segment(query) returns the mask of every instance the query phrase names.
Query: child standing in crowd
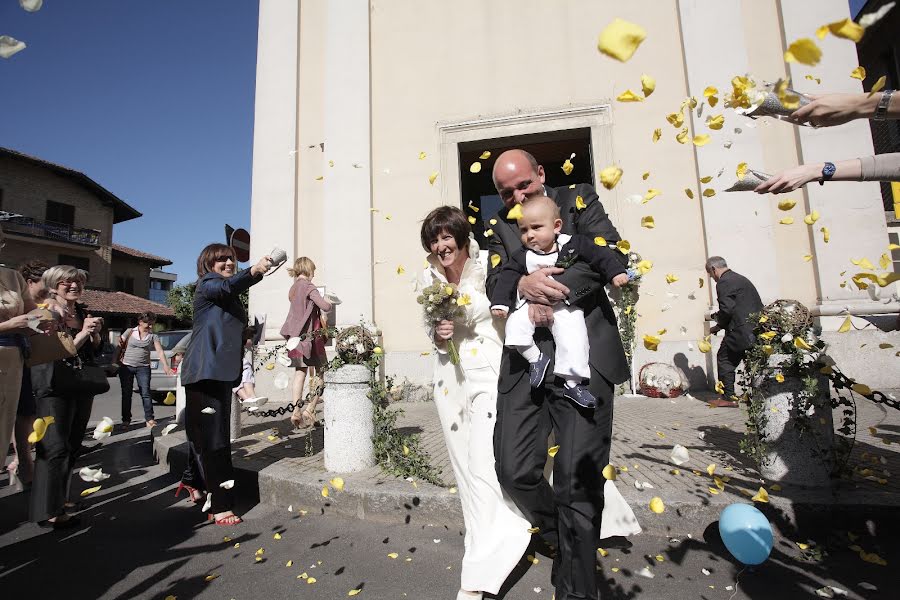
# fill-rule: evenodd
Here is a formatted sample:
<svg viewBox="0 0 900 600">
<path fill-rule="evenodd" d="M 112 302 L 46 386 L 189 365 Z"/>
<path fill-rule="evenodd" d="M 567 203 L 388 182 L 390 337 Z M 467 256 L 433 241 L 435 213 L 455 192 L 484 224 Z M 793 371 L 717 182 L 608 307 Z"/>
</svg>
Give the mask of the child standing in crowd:
<svg viewBox="0 0 900 600">
<path fill-rule="evenodd" d="M 506 317 L 511 306 L 517 307 L 506 323 L 506 345 L 516 349 L 530 364 L 530 380 L 532 387 L 541 387 L 551 358 L 542 354 L 534 341 L 535 326 L 528 317 L 527 303 L 523 300 L 515 304 L 516 289 L 520 278 L 541 268 L 553 266 L 567 268 L 582 262 L 615 286 L 620 287 L 628 282 L 626 269 L 605 244 L 601 246 L 584 236 L 561 234 L 562 223 L 559 208 L 555 202 L 546 196 L 526 200 L 522 205 L 522 217 L 517 221 L 524 247 L 514 252 L 500 274 L 492 299 L 491 313 L 497 317 Z M 565 380 L 565 396 L 582 407 L 594 408 L 597 401 L 587 388 L 590 377 L 589 357 L 589 342 L 583 312 L 579 307 L 561 301 L 554 308 L 553 322 L 550 328 L 556 344 L 554 373 Z"/>
</svg>

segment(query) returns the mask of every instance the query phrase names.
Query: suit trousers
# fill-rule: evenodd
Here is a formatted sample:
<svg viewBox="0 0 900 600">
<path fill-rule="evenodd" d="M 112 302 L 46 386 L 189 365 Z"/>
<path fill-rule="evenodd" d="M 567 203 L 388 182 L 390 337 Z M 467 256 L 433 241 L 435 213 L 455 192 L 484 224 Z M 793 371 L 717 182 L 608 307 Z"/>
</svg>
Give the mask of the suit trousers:
<svg viewBox="0 0 900 600">
<path fill-rule="evenodd" d="M 498 416 L 494 434 L 496 465 L 499 482 L 533 525 L 540 528 L 539 534 L 546 543 L 558 549 L 554 562 L 554 583 L 557 600 L 597 598 L 596 553 L 599 544 L 600 524 L 604 503 L 602 469 L 608 464 L 612 431 L 613 409 L 613 385 L 596 371 L 592 370 L 589 388 L 598 400 L 596 409 L 581 408 L 564 397 L 561 379 L 548 380 L 543 387 L 531 389 L 527 373 L 527 363 L 519 354 L 505 349 L 506 359 L 511 361 L 509 378 L 519 377 L 507 391 L 502 391 L 498 400 Z M 542 473 L 547 459 L 547 438 L 552 430 L 559 448 L 554 460 L 552 489 Z"/>
<path fill-rule="evenodd" d="M 30 521 L 39 522 L 61 515 L 64 511 L 64 505 L 69 497 L 72 473 L 82 441 L 84 437 L 93 404 L 93 396 L 45 396 L 36 400 L 38 415 L 54 417 L 54 423 L 47 427 L 44 438 L 36 444 L 35 470 L 31 494 Z"/>
<path fill-rule="evenodd" d="M 233 507 L 233 490 L 220 487 L 223 482 L 235 480 L 231 455 L 230 432 L 230 418 L 233 381 L 203 380 L 185 386 L 186 392 L 185 427 L 188 439 L 199 456 L 201 471 L 208 492 L 211 496 L 211 506 L 209 511 L 213 514 L 230 511 Z M 201 411 L 210 407 L 215 411 L 210 414 Z M 196 485 L 196 479 L 184 483 L 192 486 Z"/>
<path fill-rule="evenodd" d="M 728 348 L 727 341 L 724 339 L 717 353 L 717 371 L 719 380 L 723 383 L 725 397 L 730 398 L 735 395 L 735 391 L 736 369 L 745 356 L 745 351 L 737 352 Z"/>
<path fill-rule="evenodd" d="M 589 355 L 590 348 L 583 309 L 560 302 L 553 306 L 553 322 L 550 328 L 555 344 L 554 373 L 562 377 L 586 380 L 590 378 Z M 531 321 L 528 314 L 528 305 L 524 304 L 510 315 L 506 323 L 505 342 L 506 346 L 527 347 L 534 345 L 535 326 Z"/>
</svg>

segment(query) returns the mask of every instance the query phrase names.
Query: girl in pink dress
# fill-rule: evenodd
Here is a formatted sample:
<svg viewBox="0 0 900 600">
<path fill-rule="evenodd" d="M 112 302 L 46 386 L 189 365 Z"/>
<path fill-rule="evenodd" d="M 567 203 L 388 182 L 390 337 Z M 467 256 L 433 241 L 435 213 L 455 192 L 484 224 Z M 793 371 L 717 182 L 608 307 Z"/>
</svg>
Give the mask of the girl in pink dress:
<svg viewBox="0 0 900 600">
<path fill-rule="evenodd" d="M 290 308 L 287 318 L 280 332 L 289 342 L 288 347 L 292 361 L 291 365 L 296 369 L 292 386 L 292 398 L 296 406 L 291 418 L 292 423 L 297 427 L 309 427 L 315 423 L 315 412 L 318 396 L 314 395 L 306 405 L 302 403 L 304 385 L 308 374 L 312 377 L 323 368 L 326 362 L 325 341 L 322 336 L 315 336 L 310 339 L 297 340 L 295 339 L 325 327 L 324 313 L 331 311 L 333 304 L 321 296 L 312 281 L 316 267 L 313 261 L 307 257 L 300 257 L 295 260 L 293 268 L 288 269 L 288 274 L 296 279 L 289 292 Z"/>
</svg>

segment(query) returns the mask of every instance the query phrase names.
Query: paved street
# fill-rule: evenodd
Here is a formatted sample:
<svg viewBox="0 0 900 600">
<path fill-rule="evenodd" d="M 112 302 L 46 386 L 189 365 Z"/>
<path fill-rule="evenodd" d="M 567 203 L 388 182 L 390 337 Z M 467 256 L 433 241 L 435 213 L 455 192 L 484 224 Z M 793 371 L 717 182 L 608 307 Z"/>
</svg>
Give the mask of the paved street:
<svg viewBox="0 0 900 600">
<path fill-rule="evenodd" d="M 113 436 L 82 459 L 81 465 L 100 465 L 114 476 L 105 482 L 102 490 L 87 498 L 83 526 L 70 532 L 49 532 L 23 522 L 26 512 L 23 494 L 0 493 L 0 583 L 5 591 L 31 589 L 36 597 L 84 599 L 166 598 L 271 598 L 294 597 L 329 599 L 346 597 L 351 590 L 360 589 L 360 598 L 387 599 L 397 598 L 446 599 L 455 596 L 463 539 L 460 531 L 442 527 L 391 525 L 320 515 L 317 511 L 301 512 L 301 507 L 246 507 L 246 524 L 224 528 L 203 523 L 198 507 L 173 497 L 175 479 L 162 471 L 151 457 L 149 436 L 143 429 Z M 740 570 L 719 542 L 714 525 L 701 536 L 678 539 L 641 535 L 630 548 L 608 548 L 609 554 L 601 559 L 604 598 L 792 598 L 810 596 L 814 590 L 829 584 L 850 592 L 852 598 L 888 598 L 892 577 L 888 568 L 865 562 L 848 549 L 847 533 L 835 529 L 828 540 L 827 556 L 799 549 L 794 540 L 778 539 L 771 560 L 755 570 L 744 570 L 735 594 L 735 580 Z M 548 560 L 539 556 L 536 566 L 523 562 L 521 577 L 504 598 L 551 598 Z M 855 543 L 895 564 L 900 557 L 897 545 L 858 530 Z M 48 577 L 60 573 L 58 565 L 66 565 L 66 577 Z M 878 593 L 859 586 L 863 583 L 876 586 Z M 652 579 L 639 574 L 647 566 Z M 77 480 L 78 491 L 89 486 Z"/>
</svg>

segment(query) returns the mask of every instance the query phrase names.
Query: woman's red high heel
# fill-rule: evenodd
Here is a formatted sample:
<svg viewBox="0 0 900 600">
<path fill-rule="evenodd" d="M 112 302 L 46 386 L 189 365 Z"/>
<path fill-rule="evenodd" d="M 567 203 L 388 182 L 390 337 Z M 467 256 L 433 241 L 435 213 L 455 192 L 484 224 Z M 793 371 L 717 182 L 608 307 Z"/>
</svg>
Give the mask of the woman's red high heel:
<svg viewBox="0 0 900 600">
<path fill-rule="evenodd" d="M 188 500 L 193 503 L 198 502 L 203 493 L 198 489 L 183 483 L 184 482 L 180 482 L 175 492 L 175 497 L 178 498 L 183 490 L 187 491 L 189 496 Z"/>
</svg>

